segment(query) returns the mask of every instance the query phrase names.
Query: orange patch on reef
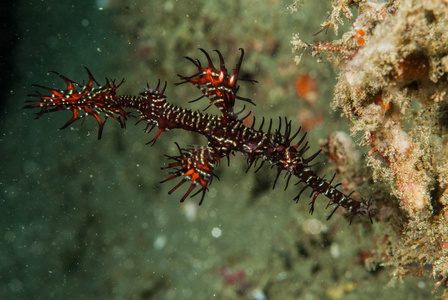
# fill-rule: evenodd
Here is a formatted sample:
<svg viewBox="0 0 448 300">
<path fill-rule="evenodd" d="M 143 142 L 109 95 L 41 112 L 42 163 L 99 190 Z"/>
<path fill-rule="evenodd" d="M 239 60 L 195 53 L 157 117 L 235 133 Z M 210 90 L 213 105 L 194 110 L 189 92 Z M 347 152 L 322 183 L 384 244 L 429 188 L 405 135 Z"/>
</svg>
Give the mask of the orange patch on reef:
<svg viewBox="0 0 448 300">
<path fill-rule="evenodd" d="M 376 94 L 375 95 L 373 99 L 375 104 L 381 106 L 386 112 L 390 107 L 390 102 L 387 100 L 382 96 L 382 92 L 381 91 Z"/>
<path fill-rule="evenodd" d="M 430 62 L 428 58 L 424 54 L 418 53 L 411 53 L 402 59 L 398 66 L 396 80 L 400 82 L 401 81 L 406 81 L 421 80 L 426 78 L 429 76 L 430 68 Z"/>
<path fill-rule="evenodd" d="M 304 131 L 308 131 L 320 125 L 324 121 L 324 117 L 322 114 L 318 114 L 314 113 L 308 109 L 304 108 L 301 108 L 298 112 L 296 118 L 299 124 L 301 124 L 302 128 Z"/>
<path fill-rule="evenodd" d="M 356 31 L 355 39 L 358 45 L 363 46 L 366 44 L 366 43 L 363 37 L 364 37 L 366 33 L 365 32 L 364 30 L 360 29 Z"/>
<path fill-rule="evenodd" d="M 440 244 L 442 249 L 446 251 L 448 250 L 448 241 L 444 240 L 442 240 L 442 242 Z"/>
<path fill-rule="evenodd" d="M 303 99 L 311 104 L 314 104 L 318 97 L 318 83 L 316 78 L 308 73 L 305 73 L 298 76 L 294 83 L 294 87 L 296 92 L 296 94 L 298 97 Z"/>
<path fill-rule="evenodd" d="M 250 127 L 252 125 L 254 118 L 253 114 L 250 114 L 250 115 L 246 117 L 243 121 L 243 123 L 246 127 Z"/>
</svg>

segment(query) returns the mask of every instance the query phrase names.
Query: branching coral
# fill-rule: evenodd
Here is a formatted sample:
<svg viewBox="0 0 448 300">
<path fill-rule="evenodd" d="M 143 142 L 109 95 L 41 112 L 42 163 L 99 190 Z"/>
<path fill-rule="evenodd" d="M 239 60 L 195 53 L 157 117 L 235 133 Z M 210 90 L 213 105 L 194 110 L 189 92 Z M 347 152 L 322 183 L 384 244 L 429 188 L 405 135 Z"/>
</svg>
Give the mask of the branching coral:
<svg viewBox="0 0 448 300">
<path fill-rule="evenodd" d="M 387 265 L 396 267 L 394 274 L 400 276 L 410 273 L 409 269 L 420 270 L 431 268 L 437 286 L 447 286 L 448 262 L 446 258 L 446 242 L 448 238 L 447 214 L 448 204 L 448 170 L 447 165 L 448 121 L 447 103 L 448 77 L 448 37 L 447 33 L 448 15 L 448 1 L 403 0 L 379 1 L 354 1 L 334 0 L 330 20 L 322 24 L 321 32 L 333 26 L 336 34 L 343 17 L 354 23 L 337 41 L 308 43 L 301 41 L 298 34 L 293 37 L 293 49 L 302 53 L 310 50 L 313 56 L 325 55 L 339 71 L 333 104 L 333 109 L 340 109 L 352 122 L 352 135 L 360 131 L 364 137 L 362 143 L 371 147 L 367 160 L 372 170 L 374 179 L 388 183 L 392 193 L 407 218 L 406 225 L 398 217 L 390 223 L 391 231 L 395 231 L 399 237 L 392 240 L 392 249 L 387 256 Z M 396 201 L 392 197 L 390 200 L 376 199 L 378 210 L 389 201 Z M 352 12 L 353 8 L 357 8 L 357 18 Z"/>
</svg>

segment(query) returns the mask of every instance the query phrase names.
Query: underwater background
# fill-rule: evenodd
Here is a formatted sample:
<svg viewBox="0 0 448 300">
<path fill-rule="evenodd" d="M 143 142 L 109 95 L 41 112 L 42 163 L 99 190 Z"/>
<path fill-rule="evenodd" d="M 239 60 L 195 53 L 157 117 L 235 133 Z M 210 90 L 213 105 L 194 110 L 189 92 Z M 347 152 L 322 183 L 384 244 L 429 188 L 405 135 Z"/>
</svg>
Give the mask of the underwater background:
<svg viewBox="0 0 448 300">
<path fill-rule="evenodd" d="M 198 48 L 205 48 L 217 62 L 216 48 L 223 54 L 228 69 L 232 70 L 240 54 L 238 48 L 246 49 L 241 74 L 260 82 L 255 86 L 242 82 L 239 95 L 251 98 L 257 106 L 245 105 L 259 119 L 285 117 L 293 121 L 293 128 L 305 127 L 312 154 L 318 150 L 318 141 L 336 130 L 349 132 L 348 121 L 330 107 L 336 74 L 328 62 L 317 64 L 314 58 L 304 54 L 299 66 L 295 65 L 291 42 L 293 34 L 300 31 L 302 40 L 312 41 L 332 4 L 309 0 L 296 14 L 287 9 L 291 2 L 278 0 L 262 1 L 124 1 L 102 0 L 93 1 L 21 0 L 11 4 L 13 42 L 10 47 L 9 72 L 2 75 L 9 86 L 3 91 L 0 116 L 1 190 L 0 215 L 0 299 L 362 299 L 424 299 L 432 297 L 433 279 L 408 276 L 401 281 L 391 281 L 391 270 L 378 266 L 367 268 L 364 261 L 385 228 L 379 223 L 370 224 L 368 218 L 350 223 L 341 213 L 327 220 L 326 200 L 321 196 L 314 214 L 310 216 L 307 195 L 297 204 L 292 200 L 302 186 L 291 185 L 284 191 L 285 180 L 279 180 L 276 189 L 271 188 L 277 171 L 265 166 L 255 174 L 253 168 L 246 173 L 246 159 L 239 154 L 230 157 L 230 166 L 223 160 L 216 172 L 220 179 L 213 182 L 202 205 L 198 207 L 199 196 L 179 203 L 183 191 L 167 194 L 175 183 L 158 183 L 169 176 L 162 168 L 167 161 L 165 155 L 176 155 L 175 141 L 181 146 L 206 144 L 205 140 L 193 134 L 176 131 L 162 133 L 154 146 L 144 145 L 155 135 L 145 133 L 143 125 L 134 126 L 132 118 L 123 130 L 118 123 L 108 121 L 101 140 L 97 140 L 97 123 L 92 119 L 74 123 L 64 130 L 58 130 L 71 116 L 70 112 L 45 115 L 36 121 L 33 110 L 22 110 L 25 101 L 36 89 L 32 84 L 65 89 L 64 81 L 50 71 L 56 71 L 79 83 L 88 80 L 84 67 L 88 67 L 100 85 L 106 78 L 126 81 L 118 90 L 119 94 L 135 95 L 142 92 L 147 82 L 153 87 L 159 79 L 168 82 L 167 94 L 169 102 L 193 109 L 205 109 L 207 102 L 187 103 L 201 95 L 193 86 L 173 86 L 179 80 L 176 74 L 194 74 L 194 67 L 184 56 L 205 60 Z M 313 79 L 317 95 L 309 98 L 301 94 L 296 82 L 303 76 Z M 323 155 L 314 170 L 331 177 L 335 170 Z M 213 106 L 206 113 L 217 114 Z M 334 38 L 333 32 L 328 32 L 326 38 Z M 359 147 L 364 155 L 369 150 Z"/>
</svg>

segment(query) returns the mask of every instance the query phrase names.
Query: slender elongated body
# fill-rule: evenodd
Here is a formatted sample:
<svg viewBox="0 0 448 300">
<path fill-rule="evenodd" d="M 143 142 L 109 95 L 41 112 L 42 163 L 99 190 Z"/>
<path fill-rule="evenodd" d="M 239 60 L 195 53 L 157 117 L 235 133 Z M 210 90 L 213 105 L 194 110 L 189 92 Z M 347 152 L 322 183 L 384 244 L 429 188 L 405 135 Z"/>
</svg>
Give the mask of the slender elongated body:
<svg viewBox="0 0 448 300">
<path fill-rule="evenodd" d="M 295 200 L 299 200 L 300 195 L 308 188 L 312 189 L 311 214 L 314 209 L 314 203 L 318 195 L 322 194 L 330 200 L 329 205 L 336 206 L 328 218 L 330 218 L 338 207 L 344 207 L 351 216 L 369 214 L 371 203 L 364 201 L 356 201 L 338 190 L 336 185 L 332 185 L 333 179 L 327 181 L 316 175 L 309 163 L 318 155 L 320 151 L 306 158 L 303 156 L 309 147 L 307 142 L 304 143 L 306 133 L 296 142 L 292 141 L 298 136 L 300 129 L 293 133 L 291 121 L 279 119 L 279 125 L 277 129 L 272 130 L 272 119 L 267 126 L 263 117 L 260 125 L 256 126 L 255 119 L 250 127 L 245 126 L 243 121 L 247 116 L 240 118 L 240 114 L 233 111 L 236 99 L 252 103 L 250 99 L 237 96 L 238 80 L 243 80 L 255 83 L 255 81 L 238 77 L 244 54 L 242 48 L 240 58 L 233 72 L 229 74 L 226 68 L 221 53 L 217 51 L 220 62 L 219 70 L 215 67 L 208 53 L 201 49 L 207 59 L 208 65 L 204 68 L 199 61 L 187 57 L 198 69 L 197 73 L 189 77 L 179 75 L 183 83 L 192 83 L 202 92 L 202 96 L 196 100 L 206 98 L 222 112 L 220 116 L 205 114 L 176 106 L 167 102 L 165 94 L 166 84 L 162 87 L 158 84 L 154 90 L 148 87 L 137 96 L 117 96 L 116 91 L 123 81 L 118 84 L 107 79 L 105 86 L 100 86 L 87 68 L 89 79 L 87 85 L 80 85 L 57 73 L 67 84 L 66 90 L 61 90 L 35 85 L 49 92 L 49 96 L 38 93 L 28 96 L 35 97 L 23 108 L 40 108 L 37 117 L 49 112 L 68 110 L 73 111 L 73 116 L 61 129 L 65 128 L 70 124 L 89 115 L 94 117 L 99 125 L 98 138 L 101 138 L 102 130 L 107 118 L 112 116 L 123 128 L 129 115 L 126 109 L 138 111 L 139 122 L 144 122 L 148 127 L 159 129 L 150 143 L 154 144 L 161 133 L 174 129 L 190 131 L 204 136 L 208 141 L 208 146 L 199 146 L 183 149 L 179 147 L 179 156 L 168 156 L 172 161 L 165 169 L 175 169 L 170 177 L 162 181 L 163 182 L 179 177 L 182 179 L 169 193 L 173 192 L 185 182 L 191 183 L 181 200 L 184 201 L 197 186 L 199 188 L 192 196 L 202 192 L 200 205 L 212 180 L 214 169 L 222 158 L 233 152 L 240 152 L 247 157 L 249 168 L 257 161 L 261 161 L 260 168 L 265 161 L 277 167 L 277 175 L 274 185 L 282 171 L 287 172 L 287 185 L 292 176 L 304 184 Z M 105 119 L 101 119 L 100 113 L 105 114 Z"/>
</svg>

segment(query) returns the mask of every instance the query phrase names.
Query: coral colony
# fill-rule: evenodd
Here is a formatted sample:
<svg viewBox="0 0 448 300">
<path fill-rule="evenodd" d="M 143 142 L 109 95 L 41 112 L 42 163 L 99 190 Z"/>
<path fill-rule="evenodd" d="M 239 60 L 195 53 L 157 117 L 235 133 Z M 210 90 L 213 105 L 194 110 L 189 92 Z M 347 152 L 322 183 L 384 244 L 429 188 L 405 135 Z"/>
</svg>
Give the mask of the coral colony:
<svg viewBox="0 0 448 300">
<path fill-rule="evenodd" d="M 363 144 L 371 147 L 366 159 L 373 172 L 373 181 L 383 181 L 390 189 L 377 192 L 373 199 L 377 213 L 376 218 L 390 226 L 386 242 L 376 250 L 375 263 L 396 267 L 392 275 L 399 277 L 409 274 L 419 274 L 428 273 L 434 278 L 436 287 L 448 285 L 448 154 L 447 150 L 448 116 L 447 94 L 448 88 L 448 37 L 447 33 L 448 1 L 425 0 L 357 1 L 333 0 L 333 9 L 318 34 L 322 34 L 333 27 L 335 35 L 346 18 L 352 24 L 340 38 L 330 42 L 322 41 L 311 43 L 303 42 L 297 33 L 292 40 L 295 51 L 300 51 L 296 61 L 306 52 L 314 56 L 326 57 L 339 72 L 333 107 L 346 115 L 353 124 L 352 133 L 361 132 Z M 444 296 L 448 299 L 448 290 L 444 289 Z M 353 8 L 357 10 L 356 18 L 352 12 Z"/>
<path fill-rule="evenodd" d="M 78 84 L 62 75 L 56 73 L 68 86 L 63 90 L 34 85 L 49 92 L 49 94 L 36 93 L 30 96 L 38 99 L 26 101 L 31 103 L 24 108 L 40 108 L 37 118 L 46 113 L 68 110 L 72 111 L 72 117 L 61 129 L 66 127 L 74 122 L 87 116 L 95 117 L 99 125 L 98 139 L 101 137 L 103 127 L 108 117 L 115 118 L 123 128 L 130 113 L 125 109 L 132 109 L 138 112 L 138 122 L 146 123 L 146 129 L 158 128 L 157 134 L 149 143 L 154 144 L 161 133 L 174 129 L 180 129 L 197 133 L 206 137 L 209 145 L 184 148 L 178 147 L 180 155 L 168 157 L 172 162 L 162 169 L 173 169 L 172 175 L 161 182 L 167 181 L 180 177 L 180 182 L 168 193 L 170 194 L 187 182 L 191 185 L 181 199 L 181 203 L 197 188 L 192 196 L 201 193 L 200 205 L 203 201 L 205 194 L 214 176 L 214 169 L 223 157 L 228 157 L 231 153 L 240 152 L 247 157 L 248 169 L 258 161 L 261 161 L 259 168 L 266 162 L 277 167 L 277 175 L 273 186 L 282 172 L 286 172 L 287 186 L 292 177 L 296 177 L 304 184 L 295 198 L 297 202 L 302 193 L 309 188 L 312 196 L 310 212 L 314 212 L 314 204 L 318 195 L 323 195 L 330 200 L 328 206 L 334 206 L 328 220 L 339 207 L 345 208 L 350 218 L 371 213 L 371 201 L 356 200 L 336 189 L 341 184 L 333 184 L 334 175 L 330 182 L 316 175 L 309 164 L 321 151 L 307 157 L 304 156 L 309 147 L 304 134 L 297 141 L 293 142 L 300 132 L 300 128 L 293 133 L 291 121 L 279 119 L 278 129 L 272 130 L 272 119 L 265 126 L 265 118 L 257 125 L 254 118 L 250 127 L 244 126 L 243 121 L 250 113 L 241 117 L 242 112 L 233 112 L 236 99 L 251 103 L 250 99 L 237 96 L 238 80 L 255 83 L 255 80 L 239 78 L 244 52 L 242 48 L 240 58 L 233 72 L 228 74 L 222 54 L 216 50 L 219 60 L 219 68 L 215 67 L 208 53 L 204 50 L 200 49 L 206 57 L 208 65 L 203 67 L 199 61 L 186 57 L 197 67 L 197 72 L 191 76 L 179 76 L 182 81 L 178 84 L 191 83 L 201 91 L 202 96 L 194 101 L 205 98 L 221 112 L 220 116 L 205 114 L 176 106 L 168 103 L 165 94 L 166 82 L 162 88 L 160 83 L 153 89 L 148 86 L 139 96 L 117 96 L 116 91 L 122 83 L 107 80 L 105 85 L 100 86 L 87 68 L 89 79 L 86 85 Z M 106 116 L 101 120 L 101 114 Z"/>
</svg>

